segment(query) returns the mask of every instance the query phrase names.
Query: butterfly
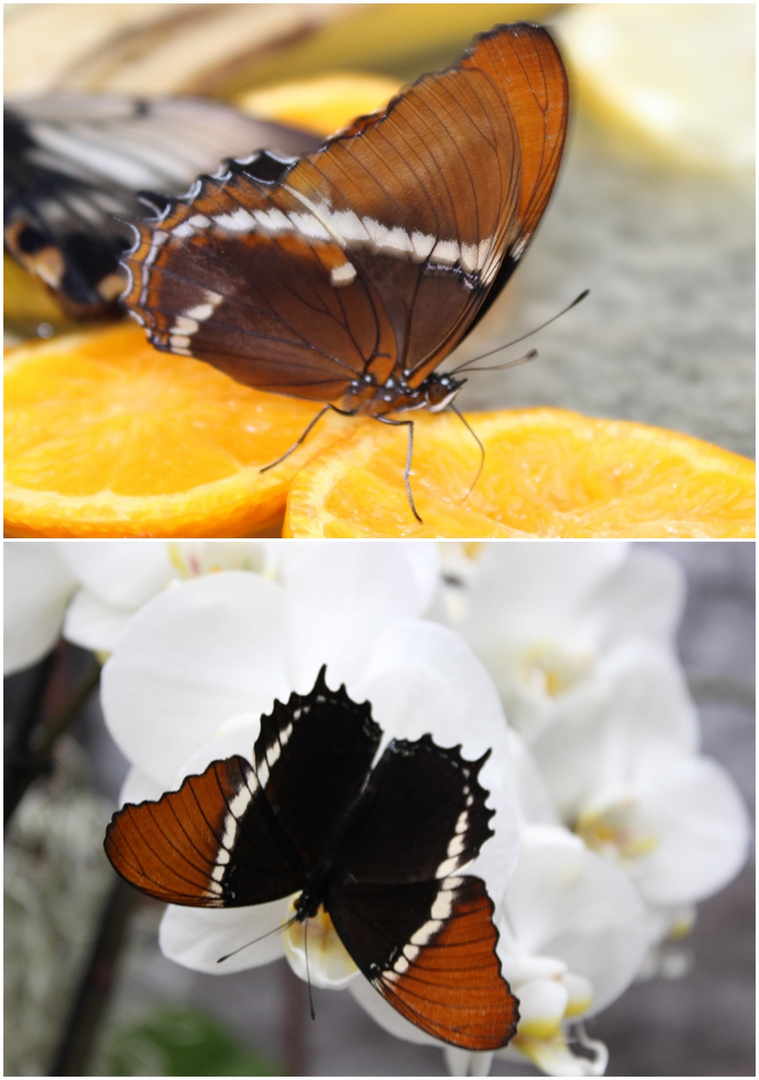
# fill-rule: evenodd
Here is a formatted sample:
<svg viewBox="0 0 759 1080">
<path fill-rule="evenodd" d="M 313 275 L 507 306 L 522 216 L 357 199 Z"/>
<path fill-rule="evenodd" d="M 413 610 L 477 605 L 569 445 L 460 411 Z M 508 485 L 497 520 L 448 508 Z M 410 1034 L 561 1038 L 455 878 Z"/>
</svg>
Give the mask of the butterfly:
<svg viewBox="0 0 759 1080">
<path fill-rule="evenodd" d="M 418 518 L 408 482 L 414 423 L 391 415 L 428 407 L 433 413 L 448 408 L 466 380 L 435 370 L 485 313 L 522 258 L 547 204 L 561 161 L 568 116 L 567 78 L 559 53 L 547 30 L 528 24 L 503 25 L 477 38 L 461 59 L 447 71 L 422 77 L 376 114 L 359 118 L 315 152 L 290 161 L 265 153 L 250 163 L 232 161 L 214 176 L 200 177 L 185 199 L 170 202 L 156 218 L 134 224 L 136 242 L 124 261 L 131 279 L 122 301 L 159 349 L 209 362 L 238 381 L 258 389 L 326 402 L 324 410 L 367 415 L 387 423 L 410 425 L 405 481 L 411 507 Z"/>
<path fill-rule="evenodd" d="M 215 168 L 223 155 L 242 154 L 254 146 L 276 147 L 289 154 L 318 148 L 319 140 L 306 133 L 251 118 L 226 105 L 194 98 L 135 99 L 122 95 L 67 92 L 19 98 L 6 105 L 4 116 L 5 243 L 8 250 L 27 270 L 40 276 L 56 292 L 70 315 L 84 317 L 112 313 L 126 280 L 118 259 L 131 244 L 131 229 L 119 218 L 145 214 L 139 192 L 153 191 L 179 196 L 199 173 Z"/>
<path fill-rule="evenodd" d="M 335 692 L 327 686 L 325 665 L 309 694 L 292 693 L 286 705 L 276 700 L 271 714 L 262 716 L 251 763 L 240 755 L 213 762 L 201 775 L 187 777 L 177 791 L 117 811 L 106 831 L 105 850 L 116 871 L 144 893 L 173 904 L 212 908 L 251 906 L 296 895 L 293 920 L 304 922 L 323 908 L 355 964 L 376 990 L 402 1015 L 433 1037 L 474 1051 L 503 1047 L 515 1033 L 519 1007 L 500 971 L 492 902 L 481 879 L 459 873 L 492 834 L 486 791 L 477 776 L 489 753 L 474 763 L 463 759 L 459 748 L 441 749 L 428 734 L 415 741 L 391 739 L 375 762 L 382 734 L 368 703 L 353 703 L 343 685 Z"/>
</svg>

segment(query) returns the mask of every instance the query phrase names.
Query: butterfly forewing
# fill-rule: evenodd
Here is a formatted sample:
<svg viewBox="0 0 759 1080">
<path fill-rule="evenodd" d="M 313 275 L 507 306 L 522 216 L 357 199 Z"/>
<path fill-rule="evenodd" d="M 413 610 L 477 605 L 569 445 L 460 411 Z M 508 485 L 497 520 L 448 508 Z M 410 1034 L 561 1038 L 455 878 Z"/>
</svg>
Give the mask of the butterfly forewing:
<svg viewBox="0 0 759 1080">
<path fill-rule="evenodd" d="M 477 39 L 465 57 L 449 71 L 425 77 L 394 99 L 383 113 L 361 119 L 267 184 L 233 166 L 224 180 L 203 180 L 191 204 L 175 204 L 157 222 L 137 223 L 138 242 L 126 261 L 133 279 L 124 302 L 145 325 L 156 347 L 207 360 L 247 385 L 325 401 L 343 400 L 353 410 L 378 414 L 415 405 L 414 391 L 469 330 L 490 289 L 501 287 L 527 246 L 554 183 L 563 146 L 567 107 L 565 71 L 550 36 L 542 28 L 522 24 L 500 27 Z M 358 386 L 362 375 L 372 386 Z"/>
<path fill-rule="evenodd" d="M 297 849 L 306 867 L 318 864 L 332 845 L 348 813 L 365 783 L 382 733 L 371 717 L 370 705 L 353 703 L 342 687 L 336 692 L 327 687 L 323 668 L 313 689 L 308 695 L 293 694 L 286 705 L 276 702 L 272 715 L 262 717 L 260 734 L 254 749 L 255 767 L 258 779 L 265 791 L 267 805 L 276 819 L 276 828 L 282 830 Z"/>
<path fill-rule="evenodd" d="M 212 763 L 202 775 L 188 777 L 177 791 L 165 794 L 160 800 L 127 805 L 115 815 L 107 831 L 104 849 L 118 873 L 144 892 L 168 903 L 205 907 L 241 906 L 271 901 L 295 892 L 303 867 L 287 865 L 259 810 L 263 796 L 249 763 L 239 756 Z"/>
</svg>

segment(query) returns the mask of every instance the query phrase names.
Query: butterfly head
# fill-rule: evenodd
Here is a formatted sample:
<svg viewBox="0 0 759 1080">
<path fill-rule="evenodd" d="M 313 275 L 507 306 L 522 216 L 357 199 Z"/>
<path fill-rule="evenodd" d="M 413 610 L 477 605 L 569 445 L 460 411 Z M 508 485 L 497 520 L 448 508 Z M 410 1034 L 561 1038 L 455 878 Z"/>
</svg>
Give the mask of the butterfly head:
<svg viewBox="0 0 759 1080">
<path fill-rule="evenodd" d="M 441 412 L 448 408 L 466 381 L 466 379 L 458 379 L 449 374 L 433 372 L 424 382 L 419 389 L 424 391 L 425 402 L 430 412 L 435 413 Z"/>
</svg>

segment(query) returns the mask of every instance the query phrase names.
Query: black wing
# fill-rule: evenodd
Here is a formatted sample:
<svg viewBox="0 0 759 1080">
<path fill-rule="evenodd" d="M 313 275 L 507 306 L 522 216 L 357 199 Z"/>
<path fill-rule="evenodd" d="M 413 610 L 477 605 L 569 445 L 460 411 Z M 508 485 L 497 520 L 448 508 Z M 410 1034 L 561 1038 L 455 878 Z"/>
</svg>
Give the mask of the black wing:
<svg viewBox="0 0 759 1080">
<path fill-rule="evenodd" d="M 373 773 L 356 811 L 354 836 L 348 839 L 343 875 L 327 903 L 335 928 L 361 971 L 384 998 L 407 1019 L 438 1039 L 475 1051 L 504 1046 L 515 1032 L 518 1005 L 503 977 L 495 948 L 498 935 L 492 920 L 493 905 L 480 878 L 458 875 L 458 871 L 475 857 L 492 832 L 488 824 L 492 812 L 485 807 L 487 793 L 476 778 L 485 759 L 475 762 L 464 761 L 458 748 L 442 749 L 426 736 L 416 742 L 391 742 Z"/>
<path fill-rule="evenodd" d="M 287 896 L 304 889 L 309 870 L 320 863 L 335 835 L 336 829 L 363 787 L 381 735 L 367 705 L 354 705 L 342 688 L 334 692 L 327 687 L 323 668 L 312 691 L 305 695 L 292 694 L 286 705 L 276 701 L 272 713 L 261 718 L 261 729 L 254 748 L 254 767 L 239 756 L 212 763 L 202 775 L 187 778 L 177 792 L 167 793 L 158 800 L 129 805 L 116 813 L 106 832 L 106 854 L 120 874 L 141 890 L 166 902 L 191 906 L 220 907 L 253 905 Z"/>
</svg>

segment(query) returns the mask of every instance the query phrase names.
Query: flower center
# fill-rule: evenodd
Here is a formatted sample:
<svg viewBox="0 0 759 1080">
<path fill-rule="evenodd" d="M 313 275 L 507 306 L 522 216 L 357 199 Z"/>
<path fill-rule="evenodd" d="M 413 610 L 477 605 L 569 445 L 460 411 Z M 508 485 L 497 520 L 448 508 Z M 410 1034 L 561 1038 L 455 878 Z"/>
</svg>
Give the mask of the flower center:
<svg viewBox="0 0 759 1080">
<path fill-rule="evenodd" d="M 283 941 L 285 954 L 292 969 L 299 977 L 319 987 L 338 989 L 347 984 L 359 970 L 340 940 L 329 914 L 320 906 L 315 915 L 302 921 L 295 920 L 286 922 L 283 927 Z M 296 914 L 296 897 L 290 904 L 290 914 Z"/>
<path fill-rule="evenodd" d="M 192 578 L 211 573 L 216 573 L 226 569 L 254 570 L 255 568 L 251 559 L 242 554 L 242 557 L 233 552 L 223 551 L 223 559 L 214 561 L 207 548 L 202 553 L 190 544 L 181 545 L 175 541 L 167 543 L 170 561 L 183 578 Z M 218 553 L 218 546 L 213 552 Z"/>
<path fill-rule="evenodd" d="M 574 832 L 581 837 L 590 849 L 605 857 L 611 857 L 626 863 L 631 863 L 652 853 L 659 845 L 658 837 L 652 832 L 646 831 L 636 814 L 636 801 L 631 797 L 626 797 L 599 810 L 582 811 L 574 825 Z"/>
<path fill-rule="evenodd" d="M 523 653 L 521 661 L 521 672 L 524 683 L 538 694 L 554 698 L 564 693 L 587 678 L 595 658 L 591 649 L 571 651 L 553 641 L 545 640 L 532 643 Z"/>
</svg>

